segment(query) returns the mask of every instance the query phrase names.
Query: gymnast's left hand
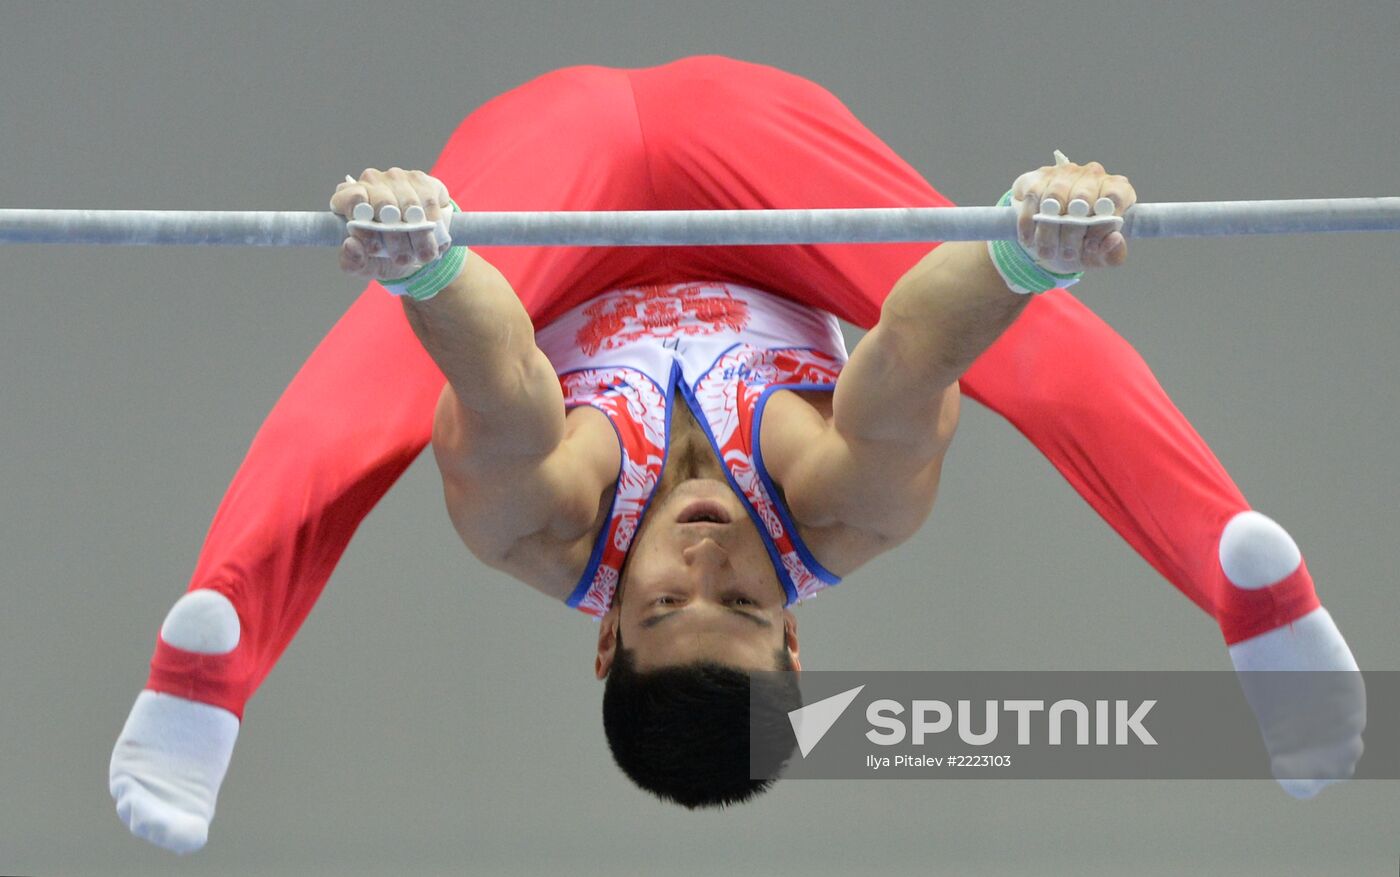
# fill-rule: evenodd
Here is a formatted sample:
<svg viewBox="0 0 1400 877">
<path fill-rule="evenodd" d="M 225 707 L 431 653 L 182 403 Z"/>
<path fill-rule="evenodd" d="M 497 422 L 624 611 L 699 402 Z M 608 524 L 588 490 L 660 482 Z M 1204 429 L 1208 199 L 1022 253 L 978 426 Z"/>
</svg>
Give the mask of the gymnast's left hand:
<svg viewBox="0 0 1400 877">
<path fill-rule="evenodd" d="M 1063 273 L 1079 272 L 1089 268 L 1121 266 L 1127 259 L 1127 243 L 1122 233 L 1103 226 L 1087 228 L 1081 226 L 1036 222 L 1034 218 L 1046 198 L 1054 198 L 1060 205 L 1060 214 L 1065 214 L 1072 200 L 1082 199 L 1092 206 L 1102 197 L 1110 198 L 1115 206 L 1114 215 L 1122 216 L 1137 200 L 1135 189 L 1125 176 L 1107 173 L 1103 165 L 1092 161 L 1085 165 L 1074 164 L 1057 151 L 1055 165 L 1042 167 L 1018 177 L 1012 189 L 1012 198 L 1021 201 L 1017 227 L 1019 244 L 1042 266 Z"/>
</svg>

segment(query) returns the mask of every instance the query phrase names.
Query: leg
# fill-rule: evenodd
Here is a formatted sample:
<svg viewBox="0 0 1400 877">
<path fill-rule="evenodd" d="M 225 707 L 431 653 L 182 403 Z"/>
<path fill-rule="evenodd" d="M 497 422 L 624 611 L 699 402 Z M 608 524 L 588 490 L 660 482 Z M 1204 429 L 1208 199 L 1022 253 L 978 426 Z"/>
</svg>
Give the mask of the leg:
<svg viewBox="0 0 1400 877">
<path fill-rule="evenodd" d="M 630 72 L 660 209 L 726 209 L 951 206 L 949 202 L 862 124 L 834 95 L 808 80 L 768 66 L 711 56 L 683 59 L 664 66 Z M 665 248 L 660 255 L 669 280 L 719 279 L 752 286 L 821 308 L 857 325 L 869 327 L 878 319 L 882 300 L 899 277 L 932 248 L 930 244 L 831 245 Z"/>
<path fill-rule="evenodd" d="M 148 688 L 217 705 L 238 715 L 307 616 L 359 523 L 430 440 L 433 410 L 445 380 L 409 328 L 399 303 L 372 283 L 311 355 L 264 422 L 216 514 L 192 578 L 191 593 L 212 588 L 233 603 L 239 628 L 232 652 L 200 654 L 158 640 Z M 650 193 L 636 128 L 632 98 L 622 72 L 600 68 L 571 68 L 539 78 L 486 104 L 462 122 L 432 170 L 465 209 L 640 209 L 649 206 Z M 504 272 L 535 316 L 570 307 L 572 301 L 644 274 L 646 251 L 622 248 L 483 248 L 481 254 Z"/>
<path fill-rule="evenodd" d="M 1171 402 L 1141 358 L 1126 341 L 1065 290 L 1058 290 L 1037 297 L 1018 320 L 969 370 L 962 381 L 966 393 L 1001 414 L 1026 435 L 1105 521 L 1158 571 L 1219 623 L 1230 645 L 1293 621 L 1319 607 L 1310 576 L 1295 544 L 1282 529 L 1254 511 L 1209 448 Z"/>
<path fill-rule="evenodd" d="M 1298 798 L 1310 798 L 1330 783 L 1350 776 L 1361 754 L 1361 736 L 1366 720 L 1365 695 L 1353 656 L 1329 613 L 1319 605 L 1310 573 L 1294 540 L 1280 525 L 1251 508 L 1214 455 L 1173 404 L 1131 346 L 1063 289 L 1034 299 L 1020 318 L 969 370 L 962 383 L 967 393 L 1005 416 L 1039 448 L 1088 503 L 1156 569 L 1219 623 L 1248 701 L 1259 722 L 1275 774 L 1286 791 Z M 1327 671 L 1304 674 L 1256 671 Z"/>
<path fill-rule="evenodd" d="M 1220 623 L 1230 644 L 1288 623 L 1317 607 L 1309 575 L 1300 558 L 1271 587 L 1239 587 L 1229 582 L 1220 565 L 1220 542 L 1227 523 L 1250 508 L 1214 455 L 1168 399 L 1142 361 L 1123 339 L 1063 290 L 1041 296 L 962 379 L 966 393 L 1006 417 L 1042 451 L 1076 489 L 1144 558 Z M 816 84 L 772 67 L 704 56 L 631 74 L 660 206 L 681 209 L 909 206 L 952 205 L 861 123 L 839 100 Z M 732 280 L 785 294 L 868 328 L 878 319 L 881 303 L 895 281 L 930 249 L 914 244 L 667 249 L 667 271 Z M 1235 527 L 1241 537 L 1254 529 Z"/>
<path fill-rule="evenodd" d="M 444 379 L 409 327 L 400 304 L 372 283 L 313 352 L 265 420 L 216 513 L 186 594 L 171 611 L 158 639 L 145 692 L 140 693 L 112 754 L 108 781 L 120 817 L 136 835 L 169 849 L 185 853 L 203 846 L 246 703 L 296 634 L 360 522 L 430 440 L 433 413 Z M 460 125 L 432 170 L 464 207 L 487 209 L 643 209 L 650 199 L 631 97 L 620 71 L 575 67 L 542 77 L 485 105 Z M 504 248 L 481 253 L 505 272 L 536 319 L 570 305 L 556 290 L 577 298 L 644 274 L 645 250 Z"/>
<path fill-rule="evenodd" d="M 972 366 L 961 383 L 966 393 L 1004 416 L 1028 437 L 1105 520 L 1155 568 L 1218 621 L 1238 670 L 1356 670 L 1355 662 L 1330 616 L 1318 604 L 1309 572 L 1292 538 L 1277 524 L 1251 509 L 1216 458 L 1167 397 L 1135 350 L 1062 289 L 1038 298 L 1007 333 Z M 771 68 L 711 57 L 689 59 L 632 74 L 660 206 L 674 209 L 951 205 L 820 86 Z M 861 326 L 871 327 L 892 284 L 929 249 L 918 245 L 819 246 L 667 249 L 666 268 L 682 279 L 712 277 L 757 286 L 830 311 Z M 1290 793 L 1306 798 L 1356 764 L 1365 716 L 1364 697 L 1339 702 L 1324 737 L 1299 735 L 1290 723 L 1311 705 L 1277 697 L 1277 687 L 1255 685 L 1260 674 L 1244 673 L 1241 679 L 1274 759 L 1275 774 Z"/>
</svg>

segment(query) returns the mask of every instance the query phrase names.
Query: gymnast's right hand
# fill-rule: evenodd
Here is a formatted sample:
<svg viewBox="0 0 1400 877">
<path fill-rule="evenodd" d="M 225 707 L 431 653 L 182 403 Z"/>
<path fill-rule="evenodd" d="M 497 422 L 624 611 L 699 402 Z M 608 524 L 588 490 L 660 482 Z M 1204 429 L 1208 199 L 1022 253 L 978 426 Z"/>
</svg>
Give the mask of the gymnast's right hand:
<svg viewBox="0 0 1400 877">
<path fill-rule="evenodd" d="M 436 227 L 407 232 L 360 229 L 350 228 L 340 250 L 340 267 L 348 273 L 382 281 L 398 280 L 410 275 L 447 252 L 452 244 L 446 227 L 453 208 L 447 186 L 422 171 L 394 167 L 385 172 L 369 167 L 355 180 L 349 178 L 339 185 L 329 204 L 333 211 L 348 220 L 355 219 L 355 207 L 364 204 L 373 210 L 364 219 L 390 223 L 433 222 Z"/>
</svg>

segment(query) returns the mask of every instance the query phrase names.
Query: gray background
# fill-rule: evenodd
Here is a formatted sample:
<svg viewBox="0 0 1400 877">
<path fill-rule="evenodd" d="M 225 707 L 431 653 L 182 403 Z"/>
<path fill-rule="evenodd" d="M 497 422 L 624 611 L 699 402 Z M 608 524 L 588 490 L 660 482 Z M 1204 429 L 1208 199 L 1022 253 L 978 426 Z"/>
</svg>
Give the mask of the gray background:
<svg viewBox="0 0 1400 877">
<path fill-rule="evenodd" d="M 593 624 L 473 562 L 451 532 L 430 455 L 420 458 L 360 529 L 305 629 L 250 707 L 206 851 L 182 861 L 128 836 L 105 791 L 109 749 L 141 684 L 159 621 L 182 591 L 216 505 L 261 420 L 307 354 L 363 287 L 338 271 L 333 251 L 0 247 L 0 547 L 4 551 L 0 661 L 0 872 L 34 874 L 679 873 L 1395 873 L 1400 787 L 1357 782 L 1299 804 L 1269 782 L 793 782 L 734 812 L 689 814 L 636 793 L 608 760 L 592 672 Z M 461 117 L 492 96 L 552 68 L 579 63 L 642 66 L 713 51 L 776 65 L 821 81 L 957 203 L 989 203 L 1058 148 L 1132 178 L 1143 201 L 1397 195 L 1400 8 L 1394 3 L 1035 3 L 668 3 L 4 4 L 0 11 L 0 205 L 22 207 L 320 209 L 342 175 L 374 166 L 428 167 Z M 1359 235 L 1133 243 L 1127 267 L 1089 276 L 1075 292 L 1132 341 L 1250 498 L 1298 537 L 1324 597 L 1365 667 L 1398 668 L 1396 573 L 1398 237 Z M 814 669 L 1228 669 L 1217 628 L 1113 535 L 1018 434 L 982 408 L 968 405 L 934 517 L 915 540 L 800 611 L 804 664 Z"/>
</svg>

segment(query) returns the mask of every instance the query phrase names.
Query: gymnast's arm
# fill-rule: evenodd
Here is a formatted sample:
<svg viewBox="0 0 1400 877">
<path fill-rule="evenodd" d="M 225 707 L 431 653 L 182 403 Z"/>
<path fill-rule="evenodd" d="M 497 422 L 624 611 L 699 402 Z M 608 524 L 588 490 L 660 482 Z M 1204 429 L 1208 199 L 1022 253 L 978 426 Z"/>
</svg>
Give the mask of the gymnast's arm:
<svg viewBox="0 0 1400 877">
<path fill-rule="evenodd" d="M 794 426 L 773 438 L 786 473 L 775 472 L 766 434 L 764 452 L 796 518 L 809 528 L 842 524 L 896 542 L 913 534 L 932 508 L 943 457 L 956 425 L 959 377 L 1018 317 L 1030 299 L 1011 290 L 984 242 L 948 242 L 934 249 L 897 281 L 883 305 L 879 322 L 859 345 L 836 385 L 831 420 L 817 425 L 810 417 L 803 437 L 800 411 L 789 402 Z M 1084 267 L 1116 267 L 1126 260 L 1126 240 L 1111 226 L 1060 231 L 1059 224 L 1035 220 L 1042 200 L 1067 205 L 1078 199 L 1092 205 L 1102 197 L 1111 199 L 1119 215 L 1136 201 L 1135 191 L 1125 177 L 1108 174 L 1100 163 L 1073 164 L 1057 152 L 1055 164 L 1021 175 L 1012 188 L 1012 198 L 1020 202 L 1016 237 L 1043 260 L 1059 255 L 1059 264 Z"/>
<path fill-rule="evenodd" d="M 956 429 L 959 401 L 957 378 L 1020 314 L 1030 297 L 1012 292 L 993 265 L 984 242 L 948 242 L 936 248 L 898 280 L 883 305 L 880 321 L 859 343 L 835 386 L 830 422 L 801 424 L 802 416 L 788 403 L 797 416 L 773 418 L 771 406 L 762 438 L 764 455 L 796 519 L 810 528 L 849 525 L 896 543 L 918 530 L 934 502 L 943 457 Z"/>
<path fill-rule="evenodd" d="M 561 387 L 551 363 L 534 342 L 532 322 L 505 277 L 476 253 L 469 254 L 460 277 L 426 302 L 402 299 L 409 324 L 448 380 L 437 405 L 432 434 L 432 448 L 442 476 L 450 516 L 466 544 L 482 561 L 499 567 L 525 538 L 544 531 L 563 541 L 584 536 L 594 522 L 601 495 L 616 474 L 617 453 L 598 438 L 612 436 L 611 429 L 584 429 L 589 410 L 566 418 Z"/>
</svg>

